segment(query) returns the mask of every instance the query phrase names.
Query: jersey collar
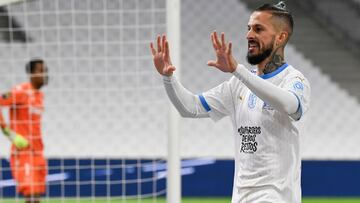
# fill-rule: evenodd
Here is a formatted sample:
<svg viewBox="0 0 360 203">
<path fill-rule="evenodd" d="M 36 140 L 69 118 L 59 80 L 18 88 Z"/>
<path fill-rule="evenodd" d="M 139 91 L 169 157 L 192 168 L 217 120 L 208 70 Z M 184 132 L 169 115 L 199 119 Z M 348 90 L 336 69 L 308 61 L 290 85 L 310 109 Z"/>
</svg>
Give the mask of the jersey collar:
<svg viewBox="0 0 360 203">
<path fill-rule="evenodd" d="M 258 76 L 262 78 L 264 79 L 268 79 L 271 78 L 275 76 L 281 72 L 288 67 L 288 64 L 286 63 L 284 64 L 276 70 L 270 73 L 265 74 L 261 75 Z"/>
</svg>

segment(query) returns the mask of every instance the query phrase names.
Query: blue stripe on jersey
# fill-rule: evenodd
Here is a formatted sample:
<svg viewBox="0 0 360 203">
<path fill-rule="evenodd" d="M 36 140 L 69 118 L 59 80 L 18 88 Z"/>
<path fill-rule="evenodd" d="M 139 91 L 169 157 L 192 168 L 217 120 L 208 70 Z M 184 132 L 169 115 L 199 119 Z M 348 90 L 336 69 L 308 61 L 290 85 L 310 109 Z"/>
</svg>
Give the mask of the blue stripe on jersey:
<svg viewBox="0 0 360 203">
<path fill-rule="evenodd" d="M 285 69 L 287 66 L 288 68 L 288 64 L 286 63 L 284 64 L 276 70 L 270 73 L 261 75 L 259 77 L 263 78 L 264 79 L 268 79 L 275 76 Z"/>
<path fill-rule="evenodd" d="M 198 96 L 200 100 L 202 105 L 207 112 L 211 111 L 211 109 L 205 99 L 203 95 L 201 94 L 199 95 Z"/>
<path fill-rule="evenodd" d="M 302 109 L 301 102 L 297 94 L 291 91 L 290 92 L 294 94 L 298 102 L 298 106 L 297 111 L 293 114 L 300 114 L 299 118 L 295 120 L 300 120 L 300 119 L 302 116 Z"/>
</svg>

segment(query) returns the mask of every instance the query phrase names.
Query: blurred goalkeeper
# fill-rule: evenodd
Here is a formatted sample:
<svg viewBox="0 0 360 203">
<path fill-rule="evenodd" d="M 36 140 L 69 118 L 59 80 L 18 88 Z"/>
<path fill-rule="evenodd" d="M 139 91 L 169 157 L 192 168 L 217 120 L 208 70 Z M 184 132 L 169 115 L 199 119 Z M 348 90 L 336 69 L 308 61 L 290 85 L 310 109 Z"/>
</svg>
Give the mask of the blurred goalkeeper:
<svg viewBox="0 0 360 203">
<path fill-rule="evenodd" d="M 301 203 L 301 181 L 300 132 L 304 117 L 308 109 L 310 100 L 310 87 L 308 81 L 301 72 L 285 62 L 284 57 L 284 49 L 293 31 L 293 20 L 284 3 L 281 2 L 275 5 L 266 4 L 259 7 L 251 14 L 248 24 L 248 31 L 246 37 L 248 42 L 247 61 L 252 65 L 257 65 L 252 69 L 247 69 L 244 65 L 237 63 L 232 54 L 232 42 L 226 43 L 224 32 L 219 39 L 216 32 L 211 33 L 211 41 L 217 57 L 216 61 L 209 61 L 208 65 L 216 68 L 223 72 L 232 74 L 231 78 L 218 86 L 199 95 L 195 95 L 183 87 L 173 75 L 175 68 L 171 63 L 169 52 L 169 46 L 165 36 L 157 38 L 157 50 L 152 43 L 150 45 L 157 71 L 162 75 L 166 91 L 170 99 L 182 116 L 199 118 L 210 117 L 214 120 L 218 120 L 226 116 L 230 116 L 234 127 L 235 149 L 235 170 L 233 188 L 232 203 Z"/>
<path fill-rule="evenodd" d="M 43 155 L 43 144 L 41 134 L 41 116 L 44 110 L 43 101 L 43 93 L 39 90 L 48 83 L 47 68 L 43 60 L 39 59 L 32 59 L 26 66 L 26 71 L 29 77 L 30 82 L 17 85 L 9 92 L 2 95 L 0 99 L 0 108 L 9 107 L 10 119 L 10 127 L 6 124 L 0 111 L 0 123 L 3 133 L 12 143 L 10 162 L 12 174 L 17 183 L 17 191 L 25 197 L 27 203 L 36 203 L 40 202 L 39 198 L 45 191 L 45 182 L 47 171 L 47 166 L 46 161 Z"/>
</svg>

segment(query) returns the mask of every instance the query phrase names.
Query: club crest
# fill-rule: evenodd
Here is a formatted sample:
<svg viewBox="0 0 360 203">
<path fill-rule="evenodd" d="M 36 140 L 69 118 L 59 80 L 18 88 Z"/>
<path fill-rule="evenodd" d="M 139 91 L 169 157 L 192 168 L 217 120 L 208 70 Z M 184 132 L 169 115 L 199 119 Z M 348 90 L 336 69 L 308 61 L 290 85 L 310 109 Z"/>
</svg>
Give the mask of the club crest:
<svg viewBox="0 0 360 203">
<path fill-rule="evenodd" d="M 256 106 L 257 96 L 252 93 L 250 93 L 248 100 L 248 106 L 251 110 L 252 109 Z"/>
<path fill-rule="evenodd" d="M 298 81 L 296 83 L 295 82 L 293 86 L 294 90 L 303 90 L 304 88 L 304 87 L 303 83 L 302 83 Z"/>
</svg>

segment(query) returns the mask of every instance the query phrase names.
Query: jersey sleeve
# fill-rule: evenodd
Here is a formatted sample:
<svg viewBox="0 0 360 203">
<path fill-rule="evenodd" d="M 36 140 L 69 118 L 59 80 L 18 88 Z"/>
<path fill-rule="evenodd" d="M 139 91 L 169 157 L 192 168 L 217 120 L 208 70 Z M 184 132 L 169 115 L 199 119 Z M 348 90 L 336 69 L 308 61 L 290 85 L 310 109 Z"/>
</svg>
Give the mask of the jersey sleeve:
<svg viewBox="0 0 360 203">
<path fill-rule="evenodd" d="M 310 103 L 310 100 L 311 90 L 309 82 L 301 73 L 296 73 L 298 74 L 292 74 L 288 76 L 285 80 L 284 88 L 295 95 L 298 101 L 298 106 L 297 111 L 293 114 L 289 115 L 295 120 L 300 120 L 303 115 L 308 111 Z"/>
<path fill-rule="evenodd" d="M 14 89 L 7 93 L 3 93 L 0 97 L 0 106 L 10 106 L 12 105 L 24 103 L 26 99 L 26 95 L 23 91 L 15 89 Z"/>
<path fill-rule="evenodd" d="M 232 84 L 236 78 L 232 77 L 229 81 L 224 82 L 218 86 L 207 91 L 199 95 L 199 98 L 203 107 L 203 108 L 207 110 L 211 118 L 215 121 L 217 121 L 226 116 L 230 115 L 234 110 L 232 87 Z"/>
</svg>

